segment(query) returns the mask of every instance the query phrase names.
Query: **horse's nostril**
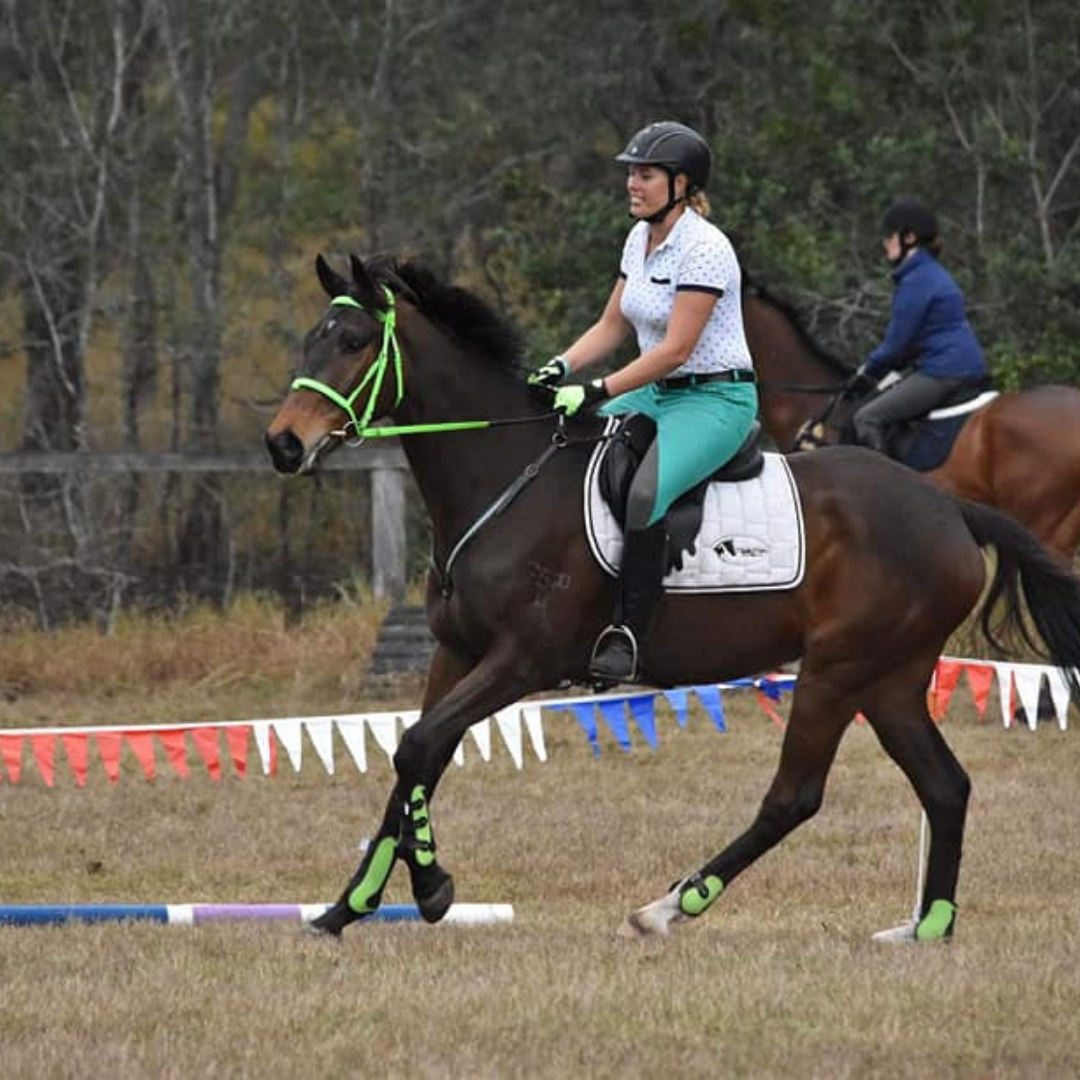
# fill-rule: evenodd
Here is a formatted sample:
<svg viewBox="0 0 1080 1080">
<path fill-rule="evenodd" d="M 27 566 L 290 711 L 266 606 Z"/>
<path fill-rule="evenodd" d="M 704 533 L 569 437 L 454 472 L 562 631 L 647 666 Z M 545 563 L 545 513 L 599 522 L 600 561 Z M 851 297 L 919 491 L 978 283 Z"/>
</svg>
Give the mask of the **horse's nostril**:
<svg viewBox="0 0 1080 1080">
<path fill-rule="evenodd" d="M 302 442 L 289 428 L 272 437 L 268 432 L 265 436 L 265 442 L 273 464 L 276 470 L 283 473 L 294 473 L 298 471 L 302 463 L 304 454 L 304 447 Z"/>
</svg>

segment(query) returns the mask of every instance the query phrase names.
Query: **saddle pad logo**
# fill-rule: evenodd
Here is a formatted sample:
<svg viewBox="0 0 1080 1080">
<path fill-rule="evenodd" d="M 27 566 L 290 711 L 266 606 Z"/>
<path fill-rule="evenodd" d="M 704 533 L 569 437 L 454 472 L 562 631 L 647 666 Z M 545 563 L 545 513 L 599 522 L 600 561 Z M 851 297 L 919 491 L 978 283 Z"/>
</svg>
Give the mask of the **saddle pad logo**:
<svg viewBox="0 0 1080 1080">
<path fill-rule="evenodd" d="M 745 563 L 762 559 L 767 557 L 770 549 L 761 539 L 743 536 L 732 535 L 723 537 L 712 545 L 712 549 L 721 560 L 731 563 Z"/>
</svg>

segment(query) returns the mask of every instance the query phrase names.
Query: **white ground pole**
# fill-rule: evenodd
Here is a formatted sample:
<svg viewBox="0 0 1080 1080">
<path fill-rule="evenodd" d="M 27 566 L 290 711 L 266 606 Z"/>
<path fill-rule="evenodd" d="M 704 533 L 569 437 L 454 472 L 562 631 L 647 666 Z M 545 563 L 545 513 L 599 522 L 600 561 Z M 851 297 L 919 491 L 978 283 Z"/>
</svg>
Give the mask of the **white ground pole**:
<svg viewBox="0 0 1080 1080">
<path fill-rule="evenodd" d="M 917 857 L 915 891 L 912 915 L 910 920 L 895 927 L 874 933 L 871 940 L 884 943 L 902 943 L 914 941 L 916 928 L 919 920 L 925 883 L 929 829 L 928 819 L 925 811 L 921 811 Z"/>
</svg>

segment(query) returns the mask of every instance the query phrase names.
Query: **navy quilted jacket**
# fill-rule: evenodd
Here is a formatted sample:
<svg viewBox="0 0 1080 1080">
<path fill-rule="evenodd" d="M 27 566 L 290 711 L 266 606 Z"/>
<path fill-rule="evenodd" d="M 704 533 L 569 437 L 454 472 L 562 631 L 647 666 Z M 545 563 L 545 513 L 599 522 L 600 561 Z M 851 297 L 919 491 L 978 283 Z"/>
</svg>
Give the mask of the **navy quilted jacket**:
<svg viewBox="0 0 1080 1080">
<path fill-rule="evenodd" d="M 889 369 L 913 366 L 926 375 L 941 378 L 977 378 L 987 373 L 983 351 L 966 317 L 962 292 L 952 277 L 931 253 L 920 248 L 892 272 L 895 288 L 891 318 L 883 341 L 867 358 L 867 372 L 878 377 Z"/>
</svg>

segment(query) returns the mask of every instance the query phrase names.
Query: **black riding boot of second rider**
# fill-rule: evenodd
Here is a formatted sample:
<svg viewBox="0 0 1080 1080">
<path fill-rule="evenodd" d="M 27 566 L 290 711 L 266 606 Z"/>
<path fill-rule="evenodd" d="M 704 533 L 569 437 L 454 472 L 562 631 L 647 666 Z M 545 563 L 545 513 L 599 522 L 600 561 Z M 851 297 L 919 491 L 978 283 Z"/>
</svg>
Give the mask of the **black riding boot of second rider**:
<svg viewBox="0 0 1080 1080">
<path fill-rule="evenodd" d="M 640 678 L 640 655 L 644 649 L 661 595 L 666 559 L 667 538 L 663 521 L 644 529 L 628 531 L 625 536 L 622 563 L 612 624 L 602 631 L 594 647 L 589 669 L 590 676 L 599 684 L 632 683 Z"/>
</svg>

